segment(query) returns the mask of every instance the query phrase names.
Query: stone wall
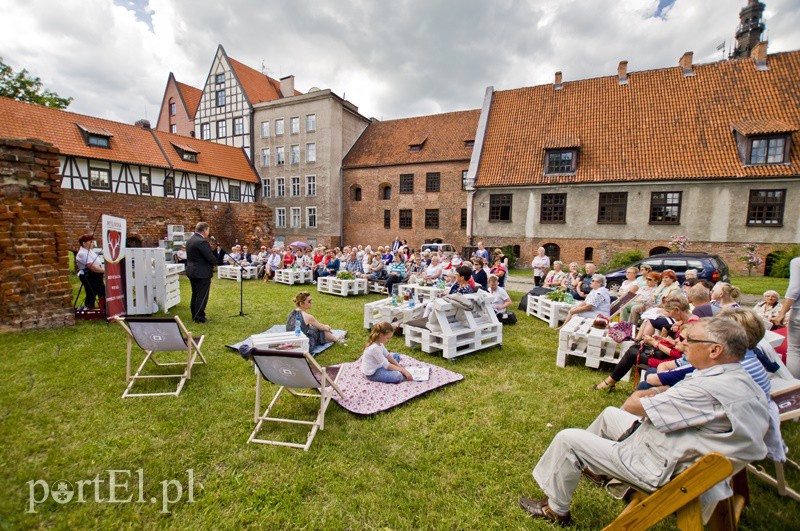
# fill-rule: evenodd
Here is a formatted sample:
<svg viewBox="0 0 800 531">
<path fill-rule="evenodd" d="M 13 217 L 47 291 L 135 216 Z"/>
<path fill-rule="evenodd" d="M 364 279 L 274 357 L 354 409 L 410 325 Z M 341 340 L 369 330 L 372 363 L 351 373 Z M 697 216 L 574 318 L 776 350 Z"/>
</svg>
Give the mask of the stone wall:
<svg viewBox="0 0 800 531">
<path fill-rule="evenodd" d="M 59 327 L 74 324 L 74 315 L 71 308 L 71 289 L 69 281 L 68 240 L 62 220 L 58 149 L 36 140 L 0 140 L 0 331 Z"/>
<path fill-rule="evenodd" d="M 65 189 L 63 193 L 64 203 L 64 221 L 70 248 L 77 248 L 77 240 L 82 234 L 96 231 L 99 236 L 101 226 L 99 220 L 102 213 L 127 219 L 128 238 L 139 238 L 143 247 L 156 247 L 159 240 L 167 237 L 167 225 L 182 224 L 186 231 L 192 231 L 197 222 L 204 221 L 210 224 L 212 233 L 226 250 L 236 243 L 249 245 L 251 249 L 256 249 L 262 245 L 271 245 L 274 237 L 271 209 L 260 203 L 224 203 L 149 196 L 124 195 Z"/>
</svg>

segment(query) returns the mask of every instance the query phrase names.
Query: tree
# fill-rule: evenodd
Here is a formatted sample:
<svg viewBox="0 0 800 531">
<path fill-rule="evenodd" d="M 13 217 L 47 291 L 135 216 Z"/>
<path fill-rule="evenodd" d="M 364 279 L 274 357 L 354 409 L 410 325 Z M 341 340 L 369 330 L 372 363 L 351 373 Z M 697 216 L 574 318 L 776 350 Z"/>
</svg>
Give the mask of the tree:
<svg viewBox="0 0 800 531">
<path fill-rule="evenodd" d="M 4 63 L 0 56 L 0 96 L 57 109 L 65 109 L 73 101 L 73 97 L 62 98 L 56 93 L 43 87 L 39 77 L 31 77 L 26 68 L 15 74 L 12 68 Z"/>
</svg>

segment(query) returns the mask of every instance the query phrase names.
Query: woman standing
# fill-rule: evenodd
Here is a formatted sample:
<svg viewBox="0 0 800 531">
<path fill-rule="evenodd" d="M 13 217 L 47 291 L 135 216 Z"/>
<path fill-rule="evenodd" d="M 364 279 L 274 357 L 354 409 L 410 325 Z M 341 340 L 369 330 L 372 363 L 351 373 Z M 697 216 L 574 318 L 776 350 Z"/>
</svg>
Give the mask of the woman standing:
<svg viewBox="0 0 800 531">
<path fill-rule="evenodd" d="M 545 254 L 545 247 L 539 247 L 537 251 L 537 256 L 534 257 L 531 265 L 534 271 L 534 283 L 537 288 L 542 285 L 550 267 L 550 259 Z"/>
<path fill-rule="evenodd" d="M 779 317 L 781 323 L 786 322 L 786 315 L 791 310 L 788 320 L 787 341 L 788 345 L 787 352 L 787 367 L 795 378 L 800 377 L 800 257 L 796 257 L 790 261 L 790 279 Z"/>
</svg>

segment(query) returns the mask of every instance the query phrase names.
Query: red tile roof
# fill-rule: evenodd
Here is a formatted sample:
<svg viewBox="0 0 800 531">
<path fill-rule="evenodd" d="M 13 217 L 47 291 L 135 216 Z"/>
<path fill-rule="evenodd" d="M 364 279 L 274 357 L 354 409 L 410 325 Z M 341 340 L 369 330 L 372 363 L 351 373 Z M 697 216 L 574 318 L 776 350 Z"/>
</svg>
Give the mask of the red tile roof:
<svg viewBox="0 0 800 531">
<path fill-rule="evenodd" d="M 187 113 L 190 119 L 194 117 L 202 95 L 202 90 L 192 86 L 176 81 L 176 85 L 185 103 Z"/>
<path fill-rule="evenodd" d="M 228 57 L 228 59 L 251 104 L 281 99 L 280 82 L 263 74 L 260 72 L 232 58 Z M 295 90 L 295 95 L 303 94 L 299 91 Z"/>
<path fill-rule="evenodd" d="M 768 55 L 768 70 L 759 72 L 752 59 L 719 62 L 694 66 L 694 76 L 684 77 L 680 67 L 629 73 L 627 85 L 619 85 L 616 75 L 563 83 L 562 90 L 554 90 L 552 84 L 496 92 L 491 105 L 476 186 L 555 184 L 575 182 L 783 176 L 800 174 L 800 71 L 800 51 Z M 746 128 L 747 134 L 794 131 L 791 159 L 788 164 L 744 166 L 739 158 L 732 128 L 736 124 Z M 548 176 L 543 175 L 545 149 L 564 147 L 579 139 L 579 160 L 576 175 Z"/>
<path fill-rule="evenodd" d="M 249 182 L 259 182 L 258 176 L 250 165 L 242 149 L 158 131 L 146 130 L 136 126 L 16 101 L 8 98 L 0 97 L 0 138 L 38 138 L 59 147 L 61 154 L 118 162 L 169 168 L 171 163 L 176 168 L 203 174 L 229 178 Z M 87 145 L 80 129 L 105 135 L 111 135 L 108 148 Z M 183 162 L 172 146 L 172 142 L 179 145 L 186 145 L 200 153 L 197 163 Z M 170 163 L 164 157 L 165 152 Z"/>
<path fill-rule="evenodd" d="M 447 161 L 470 160 L 472 147 L 466 147 L 466 140 L 474 139 L 480 113 L 478 109 L 403 119 L 373 122 L 365 130 L 343 160 L 343 167 L 363 167 Z M 410 151 L 410 145 L 422 144 L 422 149 L 415 152 Z"/>
<path fill-rule="evenodd" d="M 794 132 L 798 130 L 797 126 L 778 120 L 765 118 L 761 119 L 736 121 L 731 124 L 733 129 L 744 135 L 756 135 L 778 133 Z"/>
</svg>

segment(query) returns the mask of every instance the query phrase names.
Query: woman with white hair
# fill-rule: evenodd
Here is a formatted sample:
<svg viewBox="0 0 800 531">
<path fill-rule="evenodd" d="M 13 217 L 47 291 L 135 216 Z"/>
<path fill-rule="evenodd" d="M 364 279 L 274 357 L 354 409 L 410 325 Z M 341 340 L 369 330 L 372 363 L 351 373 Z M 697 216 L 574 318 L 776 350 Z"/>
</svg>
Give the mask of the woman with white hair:
<svg viewBox="0 0 800 531">
<path fill-rule="evenodd" d="M 531 264 L 534 272 L 534 282 L 536 287 L 541 286 L 550 268 L 550 259 L 545 254 L 545 247 L 539 247 L 537 251 L 537 256 L 534 257 Z"/>
<path fill-rule="evenodd" d="M 565 324 L 574 316 L 585 318 L 594 318 L 601 314 L 610 318 L 611 295 L 606 286 L 606 276 L 599 274 L 594 274 L 590 282 L 591 290 L 587 295 L 585 299 L 569 310 L 569 316 L 564 324 Z"/>
<path fill-rule="evenodd" d="M 560 260 L 556 260 L 553 264 L 553 269 L 547 273 L 542 287 L 549 288 L 554 288 L 560 286 L 566 276 L 566 272 L 563 269 L 563 264 Z"/>
<path fill-rule="evenodd" d="M 780 294 L 774 290 L 769 290 L 763 293 L 763 300 L 756 304 L 753 309 L 764 321 L 770 323 L 767 329 L 779 328 L 783 325 L 779 318 L 781 310 L 781 306 L 779 303 Z"/>
</svg>

